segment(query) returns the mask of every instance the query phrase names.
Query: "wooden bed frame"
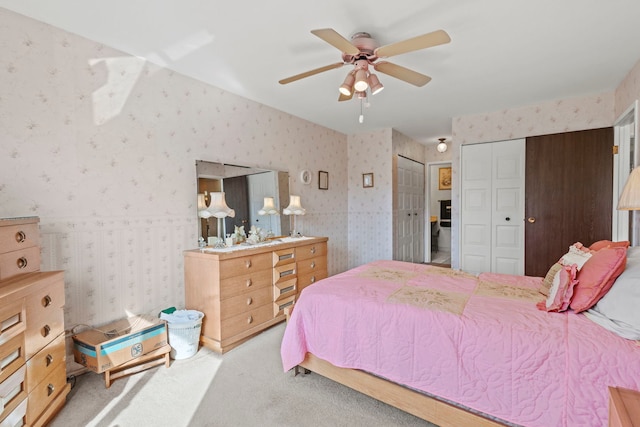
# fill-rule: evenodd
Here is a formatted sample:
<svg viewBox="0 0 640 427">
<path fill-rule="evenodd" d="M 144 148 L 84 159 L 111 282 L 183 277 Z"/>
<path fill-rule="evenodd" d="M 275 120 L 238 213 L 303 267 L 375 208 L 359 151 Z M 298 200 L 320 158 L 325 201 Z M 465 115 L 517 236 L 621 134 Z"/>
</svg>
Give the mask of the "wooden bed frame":
<svg viewBox="0 0 640 427">
<path fill-rule="evenodd" d="M 418 392 L 360 370 L 336 367 L 330 363 L 308 352 L 303 362 L 299 366 L 323 376 L 420 418 L 433 423 L 441 427 L 458 427 L 463 426 L 486 427 L 501 427 L 505 425 L 481 416 L 424 394 Z"/>
</svg>

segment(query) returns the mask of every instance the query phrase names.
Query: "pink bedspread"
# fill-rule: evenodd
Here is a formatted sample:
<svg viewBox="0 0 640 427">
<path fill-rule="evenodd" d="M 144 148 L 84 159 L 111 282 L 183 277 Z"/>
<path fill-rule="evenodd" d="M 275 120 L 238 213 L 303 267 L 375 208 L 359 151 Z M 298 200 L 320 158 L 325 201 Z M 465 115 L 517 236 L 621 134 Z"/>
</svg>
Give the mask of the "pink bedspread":
<svg viewBox="0 0 640 427">
<path fill-rule="evenodd" d="M 360 369 L 516 424 L 528 426 L 606 426 L 608 417 L 608 385 L 640 390 L 640 346 L 635 342 L 623 339 L 574 312 L 549 313 L 538 310 L 534 304 L 544 298 L 536 293 L 540 278 L 483 273 L 477 277 L 441 268 L 393 261 L 379 261 L 364 265 L 316 283 L 303 291 L 285 331 L 281 349 L 284 371 L 302 362 L 307 351 L 337 366 Z"/>
</svg>

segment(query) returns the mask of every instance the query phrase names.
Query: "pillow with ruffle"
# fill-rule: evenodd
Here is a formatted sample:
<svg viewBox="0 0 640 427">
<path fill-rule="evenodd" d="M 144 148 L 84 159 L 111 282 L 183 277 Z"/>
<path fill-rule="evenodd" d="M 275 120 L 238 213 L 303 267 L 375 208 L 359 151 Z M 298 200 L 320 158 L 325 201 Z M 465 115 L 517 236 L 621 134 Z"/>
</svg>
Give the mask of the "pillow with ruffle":
<svg viewBox="0 0 640 427">
<path fill-rule="evenodd" d="M 551 266 L 551 267 L 545 276 L 539 289 L 540 293 L 548 297 L 555 276 L 559 271 L 563 265 L 567 266 L 568 265 L 576 264 L 578 272 L 591 256 L 591 251 L 581 243 L 577 242 L 570 246 L 568 252 L 562 256 L 558 262 Z"/>
<path fill-rule="evenodd" d="M 626 265 L 627 253 L 626 247 L 605 247 L 593 253 L 589 260 L 584 264 L 577 277 L 578 283 L 574 290 L 574 294 L 571 301 L 570 307 L 577 312 L 580 312 L 588 309 L 595 305 L 609 290 L 618 276 L 624 271 Z"/>
<path fill-rule="evenodd" d="M 558 264 L 560 266 L 557 272 L 554 276 L 552 284 L 547 299 L 538 303 L 537 308 L 541 310 L 559 312 L 567 310 L 571 301 L 575 287 L 578 282 L 576 278 L 577 272 L 577 264 L 566 265 Z"/>
<path fill-rule="evenodd" d="M 604 248 L 622 247 L 626 249 L 629 247 L 630 243 L 629 241 L 618 241 L 614 242 L 609 240 L 601 240 L 593 243 L 589 246 L 589 250 L 593 251 L 597 251 Z"/>
</svg>

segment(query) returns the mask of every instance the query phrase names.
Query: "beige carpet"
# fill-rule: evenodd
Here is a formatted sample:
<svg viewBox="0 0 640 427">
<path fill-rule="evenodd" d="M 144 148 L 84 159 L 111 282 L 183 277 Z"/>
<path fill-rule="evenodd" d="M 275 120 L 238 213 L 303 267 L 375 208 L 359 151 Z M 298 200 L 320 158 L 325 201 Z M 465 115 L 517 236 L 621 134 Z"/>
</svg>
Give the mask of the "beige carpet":
<svg viewBox="0 0 640 427">
<path fill-rule="evenodd" d="M 79 376 L 64 408 L 51 423 L 50 427 L 88 426 L 117 427 L 248 426 L 434 426 L 417 418 L 315 374 L 293 376 L 293 372 L 283 373 L 279 348 L 285 325 L 281 324 L 268 330 L 228 353 L 220 355 L 203 348 L 194 356 L 188 359 L 172 361 L 171 368 L 159 367 L 128 377 L 116 380 L 109 389 L 105 388 L 103 375 L 89 373 Z"/>
</svg>

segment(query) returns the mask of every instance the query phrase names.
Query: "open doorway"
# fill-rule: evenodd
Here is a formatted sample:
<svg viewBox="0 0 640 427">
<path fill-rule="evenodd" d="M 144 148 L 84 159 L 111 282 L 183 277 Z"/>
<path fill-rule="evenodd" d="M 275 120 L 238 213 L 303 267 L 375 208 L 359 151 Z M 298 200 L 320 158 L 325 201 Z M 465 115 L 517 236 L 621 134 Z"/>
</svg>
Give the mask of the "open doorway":
<svg viewBox="0 0 640 427">
<path fill-rule="evenodd" d="M 438 162 L 428 163 L 427 172 L 426 205 L 427 211 L 426 216 L 430 224 L 426 228 L 426 239 L 427 243 L 426 247 L 431 250 L 426 251 L 426 262 L 446 266 L 451 266 L 451 162 Z"/>
</svg>

